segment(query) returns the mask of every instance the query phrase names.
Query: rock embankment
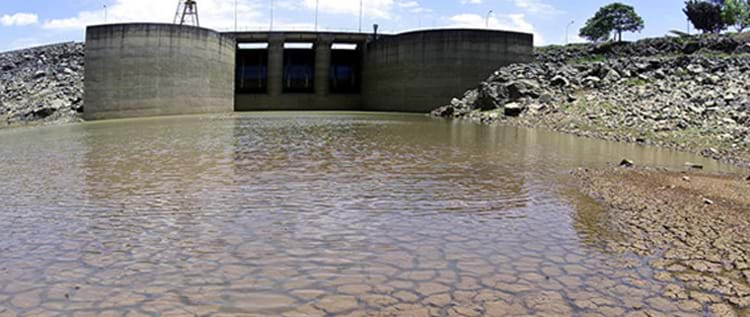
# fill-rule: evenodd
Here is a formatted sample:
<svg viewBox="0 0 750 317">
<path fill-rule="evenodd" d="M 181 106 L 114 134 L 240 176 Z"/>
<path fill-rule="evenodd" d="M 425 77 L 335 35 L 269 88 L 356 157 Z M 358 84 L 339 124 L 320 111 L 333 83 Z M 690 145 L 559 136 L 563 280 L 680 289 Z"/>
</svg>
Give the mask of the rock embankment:
<svg viewBox="0 0 750 317">
<path fill-rule="evenodd" d="M 84 48 L 83 43 L 64 43 L 9 52 L 0 53 L 0 127 L 22 125 L 34 122 L 45 122 L 79 120 L 83 107 Z"/>
<path fill-rule="evenodd" d="M 746 161 L 750 159 L 750 44 L 735 36 L 701 36 L 695 37 L 650 39 L 632 43 L 610 43 L 541 48 L 537 50 L 535 63 L 513 65 L 499 69 L 477 87 L 466 92 L 462 98 L 453 99 L 450 104 L 433 111 L 434 116 L 471 119 L 485 123 L 500 122 L 517 125 L 549 128 L 557 131 L 618 141 L 635 142 L 675 148 L 699 153 L 710 157 Z"/>
</svg>

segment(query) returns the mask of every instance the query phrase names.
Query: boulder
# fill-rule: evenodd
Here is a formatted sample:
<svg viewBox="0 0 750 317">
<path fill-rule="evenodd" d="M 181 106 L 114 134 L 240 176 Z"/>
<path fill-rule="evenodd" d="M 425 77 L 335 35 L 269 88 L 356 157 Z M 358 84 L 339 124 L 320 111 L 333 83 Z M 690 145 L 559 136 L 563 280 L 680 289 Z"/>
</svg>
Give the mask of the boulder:
<svg viewBox="0 0 750 317">
<path fill-rule="evenodd" d="M 552 78 L 550 82 L 552 86 L 561 87 L 566 87 L 570 86 L 570 81 L 566 78 L 560 75 L 556 75 L 556 76 Z"/>
<path fill-rule="evenodd" d="M 702 65 L 692 64 L 687 66 L 687 70 L 690 74 L 695 75 L 699 75 L 703 73 L 705 71 Z"/>
<path fill-rule="evenodd" d="M 515 117 L 520 116 L 521 113 L 525 110 L 525 106 L 523 104 L 515 102 L 505 104 L 503 108 L 504 109 L 504 113 L 506 116 Z"/>
<path fill-rule="evenodd" d="M 619 164 L 620 168 L 621 167 L 629 168 L 634 166 L 635 164 L 634 162 L 628 159 L 623 159 Z"/>
<path fill-rule="evenodd" d="M 682 53 L 690 55 L 700 50 L 700 43 L 696 41 L 690 41 L 692 42 L 685 43 L 682 47 L 681 49 Z"/>
<path fill-rule="evenodd" d="M 502 84 L 493 82 L 486 82 L 481 84 L 477 94 L 475 106 L 484 111 L 496 109 L 500 107 L 500 105 L 508 99 L 508 93 L 506 88 Z"/>
<path fill-rule="evenodd" d="M 505 88 L 507 89 L 508 95 L 509 100 L 514 101 L 524 97 L 530 97 L 535 99 L 540 97 L 541 93 L 540 89 L 539 84 L 533 81 L 523 79 L 506 84 Z"/>
<path fill-rule="evenodd" d="M 39 70 L 35 72 L 32 78 L 34 79 L 38 79 L 46 76 L 47 75 L 46 71 L 42 70 Z"/>
<path fill-rule="evenodd" d="M 750 54 L 750 43 L 744 43 L 736 48 L 734 52 L 734 54 Z"/>
</svg>

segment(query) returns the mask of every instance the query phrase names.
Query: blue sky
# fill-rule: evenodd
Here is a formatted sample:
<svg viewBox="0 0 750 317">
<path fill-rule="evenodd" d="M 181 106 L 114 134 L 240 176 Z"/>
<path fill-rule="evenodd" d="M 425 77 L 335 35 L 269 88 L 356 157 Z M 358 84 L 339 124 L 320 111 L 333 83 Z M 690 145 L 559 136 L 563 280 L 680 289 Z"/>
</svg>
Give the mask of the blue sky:
<svg viewBox="0 0 750 317">
<path fill-rule="evenodd" d="M 384 32 L 393 32 L 434 27 L 485 27 L 487 13 L 492 10 L 489 21 L 490 28 L 521 31 L 534 33 L 536 45 L 559 44 L 564 43 L 566 24 L 575 21 L 569 32 L 570 42 L 581 41 L 577 36 L 578 30 L 589 17 L 601 6 L 613 2 L 601 0 L 574 1 L 570 0 L 364 0 L 364 30 L 369 31 L 374 23 L 378 23 Z M 56 42 L 83 40 L 86 25 L 103 23 L 105 19 L 104 6 L 107 6 L 107 22 L 171 22 L 178 0 L 1 0 L 0 5 L 0 51 Z M 630 40 L 645 37 L 661 36 L 673 29 L 685 30 L 686 26 L 682 0 L 635 0 L 623 2 L 634 6 L 646 23 L 646 27 L 641 34 L 626 34 L 625 38 Z M 286 29 L 297 30 L 314 28 L 316 0 L 274 0 L 274 30 Z M 319 0 L 319 29 L 357 30 L 359 18 L 359 0 Z M 234 29 L 235 0 L 198 0 L 202 26 L 225 30 Z M 238 28 L 245 30 L 268 30 L 270 23 L 271 0 L 237 0 Z"/>
</svg>

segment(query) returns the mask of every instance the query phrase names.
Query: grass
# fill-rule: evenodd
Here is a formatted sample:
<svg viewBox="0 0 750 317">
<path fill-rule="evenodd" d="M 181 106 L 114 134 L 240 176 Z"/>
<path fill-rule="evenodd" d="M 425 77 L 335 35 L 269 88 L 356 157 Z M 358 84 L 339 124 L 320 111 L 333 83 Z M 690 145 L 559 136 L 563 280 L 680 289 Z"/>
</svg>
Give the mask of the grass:
<svg viewBox="0 0 750 317">
<path fill-rule="evenodd" d="M 631 79 L 627 79 L 625 82 L 626 85 L 631 87 L 644 86 L 648 84 L 648 82 L 647 81 L 640 78 L 629 78 Z"/>
</svg>

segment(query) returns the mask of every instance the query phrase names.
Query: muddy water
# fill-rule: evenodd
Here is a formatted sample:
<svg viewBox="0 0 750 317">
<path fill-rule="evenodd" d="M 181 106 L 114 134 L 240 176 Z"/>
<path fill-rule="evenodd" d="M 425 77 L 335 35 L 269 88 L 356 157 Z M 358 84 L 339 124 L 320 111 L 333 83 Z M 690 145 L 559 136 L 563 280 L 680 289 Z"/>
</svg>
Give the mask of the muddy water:
<svg viewBox="0 0 750 317">
<path fill-rule="evenodd" d="M 609 254 L 600 246 L 619 238 L 596 219 L 601 207 L 570 189 L 566 175 L 571 168 L 607 164 L 626 157 L 643 164 L 680 167 L 687 161 L 705 164 L 708 169 L 721 170 L 729 168 L 690 155 L 636 146 L 595 141 L 540 131 L 435 120 L 421 116 L 345 113 L 271 113 L 98 122 L 58 127 L 0 131 L 0 316 L 33 315 L 179 316 L 258 315 L 308 316 L 369 315 L 383 316 L 570 315 L 612 316 L 630 314 L 704 315 L 705 308 L 694 302 L 664 298 L 663 289 L 644 259 L 630 254 Z"/>
</svg>

